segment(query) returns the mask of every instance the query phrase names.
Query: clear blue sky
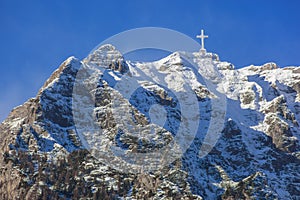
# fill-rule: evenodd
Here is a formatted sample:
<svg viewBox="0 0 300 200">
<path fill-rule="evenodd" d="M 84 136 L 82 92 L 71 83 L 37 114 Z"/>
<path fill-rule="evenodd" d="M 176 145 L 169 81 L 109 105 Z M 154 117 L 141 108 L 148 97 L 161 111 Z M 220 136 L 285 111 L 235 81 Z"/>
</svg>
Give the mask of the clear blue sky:
<svg viewBox="0 0 300 200">
<path fill-rule="evenodd" d="M 200 32 L 203 27 L 210 36 L 206 43 L 206 47 L 209 51 L 218 53 L 221 59 L 231 62 L 237 67 L 241 67 L 252 64 L 259 65 L 273 60 L 281 66 L 300 65 L 300 1 L 296 0 L 240 0 L 199 0 L 191 1 L 137 0 L 75 1 L 52 0 L 38 1 L 30 1 L 0 0 L 0 58 L 1 62 L 0 85 L 1 92 L 0 101 L 0 121 L 4 119 L 12 108 L 35 96 L 38 90 L 54 70 L 68 57 L 72 55 L 82 59 L 99 43 L 110 36 L 129 29 L 147 26 L 155 26 L 173 29 L 193 37 Z"/>
</svg>

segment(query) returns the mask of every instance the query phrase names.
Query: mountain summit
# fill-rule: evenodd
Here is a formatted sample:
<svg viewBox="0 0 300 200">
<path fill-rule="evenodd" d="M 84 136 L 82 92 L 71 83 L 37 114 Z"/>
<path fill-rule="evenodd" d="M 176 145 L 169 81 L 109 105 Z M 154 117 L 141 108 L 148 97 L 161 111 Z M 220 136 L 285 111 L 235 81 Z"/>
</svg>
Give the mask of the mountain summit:
<svg viewBox="0 0 300 200">
<path fill-rule="evenodd" d="M 114 46 L 108 44 L 101 46 L 81 61 L 73 57 L 68 58 L 50 77 L 39 91 L 36 97 L 13 109 L 8 118 L 0 124 L 0 199 L 7 199 L 296 199 L 300 198 L 300 149 L 299 145 L 300 133 L 300 67 L 280 68 L 274 63 L 235 69 L 233 64 L 220 61 L 217 54 L 194 52 L 176 52 L 160 60 L 153 62 L 133 62 L 126 60 Z"/>
</svg>

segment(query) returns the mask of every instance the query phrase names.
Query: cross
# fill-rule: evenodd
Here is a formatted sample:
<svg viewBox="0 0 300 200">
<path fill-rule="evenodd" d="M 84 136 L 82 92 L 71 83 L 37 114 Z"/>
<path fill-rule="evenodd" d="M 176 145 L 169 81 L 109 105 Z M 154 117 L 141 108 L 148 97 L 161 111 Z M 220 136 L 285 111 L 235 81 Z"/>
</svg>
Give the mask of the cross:
<svg viewBox="0 0 300 200">
<path fill-rule="evenodd" d="M 204 47 L 204 39 L 209 37 L 206 35 L 204 35 L 204 31 L 202 28 L 201 33 L 201 35 L 197 35 L 196 37 L 201 39 L 201 47 L 200 51 L 203 53 L 207 52 L 206 51 Z"/>
</svg>

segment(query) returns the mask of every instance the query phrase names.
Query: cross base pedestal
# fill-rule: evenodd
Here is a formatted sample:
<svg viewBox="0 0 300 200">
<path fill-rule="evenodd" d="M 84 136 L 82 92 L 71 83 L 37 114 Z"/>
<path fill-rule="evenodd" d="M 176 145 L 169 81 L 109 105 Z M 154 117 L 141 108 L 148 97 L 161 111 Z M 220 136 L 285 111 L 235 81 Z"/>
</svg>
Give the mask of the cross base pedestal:
<svg viewBox="0 0 300 200">
<path fill-rule="evenodd" d="M 200 49 L 200 51 L 201 55 L 205 55 L 206 53 L 206 49 Z"/>
</svg>

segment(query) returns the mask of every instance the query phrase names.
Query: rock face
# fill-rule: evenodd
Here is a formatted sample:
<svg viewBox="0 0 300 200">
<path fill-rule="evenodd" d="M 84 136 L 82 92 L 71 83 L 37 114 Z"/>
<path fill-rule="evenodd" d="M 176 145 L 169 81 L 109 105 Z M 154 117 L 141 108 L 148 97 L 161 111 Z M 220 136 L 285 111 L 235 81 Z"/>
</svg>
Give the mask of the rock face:
<svg viewBox="0 0 300 200">
<path fill-rule="evenodd" d="M 216 54 L 201 55 L 197 53 L 177 52 L 159 61 L 148 63 L 126 61 L 118 50 L 109 44 L 100 47 L 82 61 L 70 56 L 51 76 L 37 94 L 38 95 L 11 111 L 9 117 L 0 124 L 0 199 L 234 199 L 300 199 L 300 149 L 299 145 L 300 131 L 300 102 L 299 98 L 300 78 L 299 67 L 280 68 L 274 63 L 237 69 L 229 62 L 221 62 Z M 206 156 L 199 156 L 199 150 L 207 144 L 205 139 L 206 133 L 215 114 L 212 101 L 219 98 L 221 94 L 226 96 L 226 116 L 216 142 Z M 193 119 L 197 125 L 194 135 L 190 133 L 193 127 L 184 130 L 178 149 L 187 148 L 178 157 L 171 153 L 166 156 L 157 152 L 167 146 L 177 146 L 173 141 L 177 136 L 182 128 L 181 124 L 193 123 Z M 158 156 L 152 160 L 164 163 L 156 169 L 148 170 L 151 159 L 150 152 Z M 199 110 L 192 109 L 192 100 L 188 102 L 186 94 L 192 93 Z M 92 143 L 97 146 L 96 152 L 104 153 L 99 157 L 89 147 Z M 197 114 L 185 122 L 184 112 Z M 130 160 L 132 155 L 140 155 L 144 155 L 137 160 Z M 209 86 L 205 80 L 209 79 L 214 85 Z M 128 162 L 119 162 L 120 158 L 126 158 Z M 183 101 L 190 106 L 184 107 Z M 96 134 L 100 129 L 102 134 Z M 142 163 L 142 167 L 136 167 Z"/>
</svg>

